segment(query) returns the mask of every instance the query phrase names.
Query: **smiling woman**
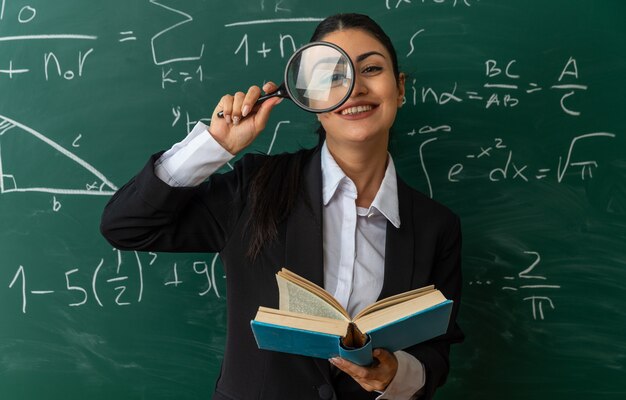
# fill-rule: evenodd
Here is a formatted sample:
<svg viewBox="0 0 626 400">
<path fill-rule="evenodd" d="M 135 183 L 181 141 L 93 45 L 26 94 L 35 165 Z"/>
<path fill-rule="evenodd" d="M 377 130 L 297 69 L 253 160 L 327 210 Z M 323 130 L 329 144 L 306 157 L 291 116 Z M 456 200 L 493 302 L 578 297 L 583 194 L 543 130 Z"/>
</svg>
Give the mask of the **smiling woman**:
<svg viewBox="0 0 626 400">
<path fill-rule="evenodd" d="M 358 29 L 346 29 L 326 34 L 322 39 L 338 45 L 346 51 L 355 65 L 355 82 L 352 94 L 346 103 L 335 112 L 317 115 L 325 131 L 328 149 L 343 170 L 352 169 L 367 164 L 369 171 L 360 171 L 366 175 L 362 180 L 357 176 L 351 177 L 355 182 L 358 191 L 357 204 L 363 207 L 369 207 L 378 188 L 374 176 L 376 170 L 381 181 L 387 159 L 387 144 L 389 140 L 389 132 L 404 98 L 404 74 L 395 75 L 391 56 L 380 41 L 365 31 Z"/>
<path fill-rule="evenodd" d="M 461 278 L 461 235 L 459 219 L 451 210 L 407 186 L 396 174 L 393 161 L 387 150 L 390 129 L 403 102 L 405 77 L 400 73 L 393 45 L 380 26 L 363 14 L 338 14 L 323 20 L 310 40 L 330 42 L 344 49 L 354 65 L 354 88 L 345 104 L 337 110 L 317 115 L 321 124 L 319 144 L 314 148 L 274 156 L 244 155 L 231 172 L 221 175 L 213 172 L 249 146 L 265 127 L 272 109 L 281 101 L 274 97 L 254 108 L 262 89 L 254 85 L 246 93 L 225 94 L 214 109 L 210 127 L 199 122 L 184 140 L 163 153 L 156 153 L 139 173 L 112 198 L 103 213 L 101 231 L 116 248 L 152 251 L 195 251 L 219 252 L 228 276 L 228 336 L 221 372 L 215 391 L 214 399 L 390 399 L 431 398 L 448 377 L 450 344 L 464 340 L 456 321 L 460 300 Z M 249 325 L 259 306 L 278 308 L 278 290 L 274 274 L 284 266 L 329 291 L 352 316 L 377 299 L 433 284 L 454 304 L 447 333 L 432 340 L 392 353 L 384 349 L 373 349 L 374 364 L 364 368 L 341 359 L 322 360 L 258 350 Z M 262 88 L 267 93 L 278 89 L 271 81 Z"/>
</svg>

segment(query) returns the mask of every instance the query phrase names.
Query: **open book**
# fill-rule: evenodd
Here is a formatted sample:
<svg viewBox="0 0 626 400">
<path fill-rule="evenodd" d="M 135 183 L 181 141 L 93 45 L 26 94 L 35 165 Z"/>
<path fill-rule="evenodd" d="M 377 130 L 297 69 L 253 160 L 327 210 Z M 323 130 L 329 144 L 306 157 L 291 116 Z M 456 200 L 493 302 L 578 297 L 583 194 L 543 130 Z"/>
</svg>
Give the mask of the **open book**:
<svg viewBox="0 0 626 400">
<path fill-rule="evenodd" d="M 258 347 L 263 349 L 322 358 L 328 358 L 340 356 L 360 365 L 369 365 L 372 361 L 372 351 L 376 348 L 384 348 L 391 352 L 409 347 L 445 333 L 447 330 L 453 302 L 445 298 L 441 292 L 430 286 L 402 293 L 376 302 L 362 310 L 352 319 L 346 311 L 331 295 L 322 288 L 292 272 L 284 268 L 276 274 L 279 290 L 279 310 L 260 307 L 251 325 Z"/>
</svg>

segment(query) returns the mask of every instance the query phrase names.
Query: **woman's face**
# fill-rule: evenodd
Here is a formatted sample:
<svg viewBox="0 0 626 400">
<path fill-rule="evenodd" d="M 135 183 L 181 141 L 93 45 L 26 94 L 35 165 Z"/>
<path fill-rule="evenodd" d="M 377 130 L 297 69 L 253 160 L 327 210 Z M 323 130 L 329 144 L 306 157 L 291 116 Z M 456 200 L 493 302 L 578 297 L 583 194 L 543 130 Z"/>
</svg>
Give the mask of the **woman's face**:
<svg viewBox="0 0 626 400">
<path fill-rule="evenodd" d="M 404 93 L 404 74 L 400 76 L 399 83 L 395 79 L 391 57 L 385 47 L 373 36 L 362 30 L 354 29 L 331 32 L 320 39 L 338 45 L 348 54 L 355 66 L 355 83 L 353 91 L 350 97 L 339 109 L 332 112 L 318 114 L 318 118 L 326 131 L 327 141 L 338 141 L 344 144 L 382 140 L 386 146 L 390 129 L 395 119 L 398 108 L 402 105 Z"/>
</svg>

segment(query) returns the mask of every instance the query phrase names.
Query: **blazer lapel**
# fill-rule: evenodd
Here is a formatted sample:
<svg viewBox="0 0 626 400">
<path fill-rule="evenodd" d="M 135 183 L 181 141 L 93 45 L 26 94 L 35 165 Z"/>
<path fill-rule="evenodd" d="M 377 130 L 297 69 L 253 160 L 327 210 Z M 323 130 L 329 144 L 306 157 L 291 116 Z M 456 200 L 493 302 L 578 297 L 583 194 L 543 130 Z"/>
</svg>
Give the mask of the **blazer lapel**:
<svg viewBox="0 0 626 400">
<path fill-rule="evenodd" d="M 412 209 L 413 205 L 410 189 L 406 185 L 399 177 L 397 177 L 398 187 L 398 197 L 400 220 L 400 228 L 396 228 L 388 220 L 387 225 L 385 251 L 384 279 L 383 286 L 379 299 L 383 299 L 402 292 L 410 290 L 413 279 L 414 263 L 414 244 L 413 240 L 414 236 L 415 223 Z"/>
<path fill-rule="evenodd" d="M 323 273 L 323 250 L 322 227 L 322 184 L 320 151 L 318 150 L 313 155 L 309 161 L 304 167 L 303 180 L 303 201 L 297 201 L 287 221 L 286 233 L 285 264 L 286 268 L 322 287 L 324 282 Z"/>
<path fill-rule="evenodd" d="M 323 204 L 322 197 L 321 155 L 318 148 L 304 168 L 303 179 L 303 201 L 297 201 L 287 221 L 285 248 L 285 267 L 323 288 L 324 283 L 322 222 L 322 208 Z M 332 385 L 330 373 L 330 365 L 327 360 L 316 358 L 311 358 L 312 362 L 316 365 L 327 383 Z"/>
</svg>

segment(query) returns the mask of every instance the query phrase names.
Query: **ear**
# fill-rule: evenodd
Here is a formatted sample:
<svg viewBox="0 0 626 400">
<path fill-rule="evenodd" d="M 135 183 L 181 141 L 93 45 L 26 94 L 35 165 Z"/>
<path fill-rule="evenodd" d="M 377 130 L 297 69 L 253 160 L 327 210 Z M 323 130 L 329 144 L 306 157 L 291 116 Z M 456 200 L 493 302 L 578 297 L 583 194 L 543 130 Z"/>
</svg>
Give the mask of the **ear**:
<svg viewBox="0 0 626 400">
<path fill-rule="evenodd" d="M 404 102 L 405 90 L 406 75 L 405 73 L 401 73 L 399 74 L 398 83 L 398 93 L 397 104 L 398 108 L 401 108 Z"/>
</svg>

